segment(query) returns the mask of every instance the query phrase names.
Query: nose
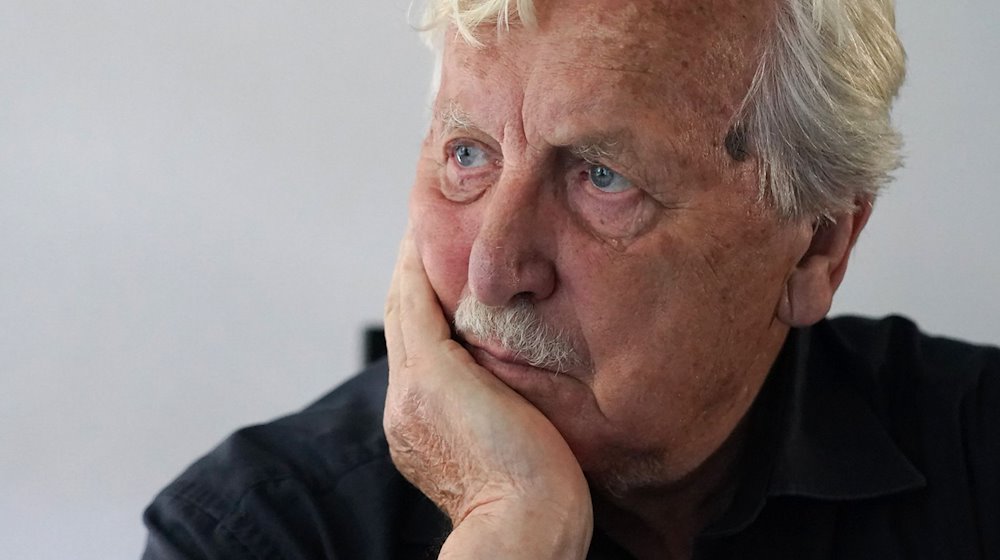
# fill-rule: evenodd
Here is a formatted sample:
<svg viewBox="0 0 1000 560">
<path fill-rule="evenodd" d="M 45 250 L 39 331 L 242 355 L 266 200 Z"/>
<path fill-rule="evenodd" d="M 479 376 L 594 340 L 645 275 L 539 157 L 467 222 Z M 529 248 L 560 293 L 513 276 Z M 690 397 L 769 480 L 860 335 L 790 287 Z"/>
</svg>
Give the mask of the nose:
<svg viewBox="0 0 1000 560">
<path fill-rule="evenodd" d="M 551 295 L 556 285 L 556 274 L 553 261 L 554 243 L 551 219 L 546 220 L 546 210 L 543 206 L 544 193 L 537 181 L 523 175 L 515 176 L 505 171 L 485 199 L 480 225 L 470 252 L 468 272 L 469 289 L 478 300 L 487 305 L 498 306 L 506 304 L 516 297 L 528 297 L 534 301 L 545 299 Z"/>
</svg>

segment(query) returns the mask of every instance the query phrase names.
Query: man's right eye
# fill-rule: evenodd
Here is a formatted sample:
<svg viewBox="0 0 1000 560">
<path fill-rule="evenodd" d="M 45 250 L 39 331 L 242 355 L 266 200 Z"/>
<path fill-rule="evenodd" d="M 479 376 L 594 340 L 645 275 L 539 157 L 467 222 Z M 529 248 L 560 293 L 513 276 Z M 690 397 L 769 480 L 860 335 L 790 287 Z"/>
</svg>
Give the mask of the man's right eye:
<svg viewBox="0 0 1000 560">
<path fill-rule="evenodd" d="M 451 149 L 451 153 L 458 166 L 464 168 L 468 169 L 481 167 L 489 163 L 486 152 L 481 148 L 472 144 L 459 143 L 454 145 Z"/>
</svg>

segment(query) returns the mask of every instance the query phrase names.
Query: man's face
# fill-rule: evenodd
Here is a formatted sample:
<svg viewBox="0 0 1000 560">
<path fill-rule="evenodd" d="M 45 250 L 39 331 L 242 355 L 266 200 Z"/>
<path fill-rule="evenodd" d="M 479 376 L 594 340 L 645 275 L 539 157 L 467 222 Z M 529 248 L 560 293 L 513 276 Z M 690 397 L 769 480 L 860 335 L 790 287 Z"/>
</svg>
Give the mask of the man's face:
<svg viewBox="0 0 1000 560">
<path fill-rule="evenodd" d="M 730 121 L 751 81 L 767 11 L 754 3 L 720 0 L 712 2 L 565 2 L 542 8 L 535 30 L 515 26 L 496 37 L 492 28 L 482 30 L 483 48 L 470 47 L 449 33 L 433 124 L 424 144 L 411 201 L 411 222 L 427 273 L 446 313 L 452 319 L 462 297 L 471 296 L 492 307 L 528 300 L 544 324 L 561 333 L 582 361 L 560 374 L 522 364 L 493 340 L 466 339 L 474 358 L 544 413 L 566 438 L 585 471 L 594 478 L 673 481 L 691 472 L 724 441 L 747 409 L 788 330 L 773 319 L 787 276 L 803 252 L 807 226 L 781 223 L 759 198 L 753 161 L 735 162 L 724 148 Z"/>
</svg>

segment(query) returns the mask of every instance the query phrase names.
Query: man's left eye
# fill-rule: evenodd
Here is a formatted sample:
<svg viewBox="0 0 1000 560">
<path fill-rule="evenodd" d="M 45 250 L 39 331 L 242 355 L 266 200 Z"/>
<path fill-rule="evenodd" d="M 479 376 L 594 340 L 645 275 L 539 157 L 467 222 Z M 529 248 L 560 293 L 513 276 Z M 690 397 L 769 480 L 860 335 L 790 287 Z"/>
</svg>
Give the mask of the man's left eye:
<svg viewBox="0 0 1000 560">
<path fill-rule="evenodd" d="M 622 192 L 632 187 L 630 181 L 609 167 L 601 165 L 592 165 L 588 170 L 588 176 L 590 181 L 595 187 L 604 192 L 613 193 Z"/>
</svg>

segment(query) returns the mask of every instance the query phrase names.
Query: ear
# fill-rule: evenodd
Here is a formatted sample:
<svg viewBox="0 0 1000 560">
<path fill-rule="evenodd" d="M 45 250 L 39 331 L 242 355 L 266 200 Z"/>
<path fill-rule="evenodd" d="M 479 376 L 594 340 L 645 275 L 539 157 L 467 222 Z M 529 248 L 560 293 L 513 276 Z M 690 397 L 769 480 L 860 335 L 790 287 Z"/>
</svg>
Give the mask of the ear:
<svg viewBox="0 0 1000 560">
<path fill-rule="evenodd" d="M 784 294 L 777 308 L 777 319 L 792 327 L 809 326 L 821 320 L 829 312 L 834 294 L 843 279 L 851 252 L 872 211 L 872 201 L 867 198 L 858 200 L 853 212 L 840 214 L 834 217 L 834 221 L 820 220 L 814 228 L 809 246 L 787 279 Z"/>
</svg>

